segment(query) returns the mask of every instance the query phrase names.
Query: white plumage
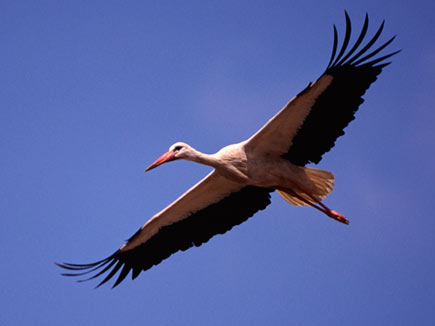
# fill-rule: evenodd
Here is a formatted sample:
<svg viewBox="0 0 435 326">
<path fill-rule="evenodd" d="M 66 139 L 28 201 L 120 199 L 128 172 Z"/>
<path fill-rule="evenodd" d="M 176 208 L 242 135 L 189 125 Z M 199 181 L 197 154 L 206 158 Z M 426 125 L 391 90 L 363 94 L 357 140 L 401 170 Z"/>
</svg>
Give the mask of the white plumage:
<svg viewBox="0 0 435 326">
<path fill-rule="evenodd" d="M 394 37 L 373 51 L 368 53 L 382 32 L 383 24 L 365 46 L 361 46 L 368 28 L 367 14 L 360 34 L 352 47 L 348 50 L 351 28 L 350 20 L 346 12 L 346 32 L 339 52 L 336 56 L 338 41 L 337 31 L 334 25 L 334 43 L 331 58 L 327 68 L 317 81 L 312 83 L 292 100 L 248 140 L 225 147 L 215 154 L 204 154 L 183 143 L 176 143 L 146 170 L 150 170 L 166 162 L 179 159 L 188 160 L 213 167 L 213 171 L 170 205 L 155 215 L 147 222 L 119 249 L 109 257 L 91 264 L 57 264 L 61 267 L 73 271 L 62 275 L 75 276 L 96 272 L 88 280 L 108 273 L 98 286 L 108 281 L 121 269 L 114 286 L 118 285 L 131 271 L 133 280 L 142 271 L 150 268 L 177 251 L 200 245 L 215 235 L 224 233 L 247 219 L 270 204 L 270 193 L 276 190 L 288 202 L 296 206 L 310 205 L 337 221 L 348 224 L 348 220 L 342 215 L 330 209 L 321 202 L 333 189 L 334 176 L 331 172 L 305 167 L 309 163 L 318 163 L 324 153 L 330 151 L 338 137 L 344 134 L 343 130 L 354 117 L 355 112 L 363 101 L 362 96 L 388 63 L 383 61 L 400 51 L 394 52 L 375 59 L 371 59 L 393 41 Z"/>
</svg>

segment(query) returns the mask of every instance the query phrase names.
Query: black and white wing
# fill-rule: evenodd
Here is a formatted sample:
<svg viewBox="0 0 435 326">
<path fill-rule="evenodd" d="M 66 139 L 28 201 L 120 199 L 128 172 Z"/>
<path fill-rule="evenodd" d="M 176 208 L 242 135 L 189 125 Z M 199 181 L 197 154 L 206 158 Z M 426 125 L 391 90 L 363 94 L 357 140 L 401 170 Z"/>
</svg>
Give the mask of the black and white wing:
<svg viewBox="0 0 435 326">
<path fill-rule="evenodd" d="M 136 278 L 140 273 L 158 264 L 175 252 L 188 249 L 193 246 L 199 246 L 207 241 L 216 234 L 222 234 L 251 217 L 258 211 L 264 209 L 270 202 L 270 189 L 246 186 L 233 182 L 213 171 L 166 208 L 155 215 L 132 236 L 122 247 L 108 257 L 95 263 L 85 264 L 75 264 L 65 263 L 56 265 L 71 271 L 62 275 L 69 276 L 80 276 L 89 274 L 93 275 L 84 280 L 90 280 L 105 275 L 97 287 L 107 282 L 120 270 L 119 275 L 113 286 L 117 286 L 132 270 L 132 279 Z"/>
<path fill-rule="evenodd" d="M 376 80 L 382 69 L 390 63 L 384 61 L 400 51 L 376 57 L 379 53 L 393 41 L 395 36 L 377 48 L 373 49 L 384 27 L 383 22 L 373 37 L 363 46 L 361 45 L 365 38 L 368 27 L 368 15 L 366 15 L 363 27 L 353 46 L 348 50 L 351 33 L 351 23 L 347 12 L 345 12 L 346 24 L 346 31 L 340 51 L 337 55 L 338 41 L 338 33 L 334 24 L 334 41 L 332 54 L 326 70 L 316 82 L 309 84 L 307 88 L 295 97 L 279 112 L 248 140 L 246 146 L 248 150 L 265 152 L 280 155 L 287 159 L 294 164 L 302 166 L 311 162 L 318 163 L 324 153 L 329 151 L 334 145 L 336 139 L 345 133 L 343 129 L 352 121 L 359 106 L 364 101 L 362 97 L 371 84 Z"/>
</svg>

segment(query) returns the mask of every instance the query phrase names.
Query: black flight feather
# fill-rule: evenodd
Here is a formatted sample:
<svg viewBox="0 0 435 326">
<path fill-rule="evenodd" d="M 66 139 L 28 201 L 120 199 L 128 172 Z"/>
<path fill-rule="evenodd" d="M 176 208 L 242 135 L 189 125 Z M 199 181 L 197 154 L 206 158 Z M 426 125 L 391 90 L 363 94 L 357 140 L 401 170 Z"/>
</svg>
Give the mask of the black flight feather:
<svg viewBox="0 0 435 326">
<path fill-rule="evenodd" d="M 384 27 L 384 21 L 375 34 L 363 48 L 354 54 L 363 41 L 368 29 L 368 15 L 366 15 L 362 29 L 356 42 L 346 55 L 346 49 L 349 43 L 351 27 L 350 20 L 345 11 L 346 23 L 346 34 L 338 56 L 335 57 L 338 42 L 336 29 L 334 25 L 334 42 L 331 59 L 323 75 L 329 75 L 333 77 L 331 84 L 326 89 L 317 99 L 310 112 L 298 132 L 294 137 L 288 152 L 282 156 L 296 165 L 303 166 L 310 163 L 319 163 L 323 154 L 329 151 L 334 146 L 336 139 L 344 134 L 344 129 L 354 118 L 360 104 L 364 101 L 362 97 L 370 86 L 388 63 L 380 63 L 401 51 L 396 51 L 371 61 L 366 61 L 380 52 L 393 41 L 395 36 L 371 52 L 367 53 L 379 38 Z M 298 95 L 310 90 L 306 89 Z"/>
</svg>

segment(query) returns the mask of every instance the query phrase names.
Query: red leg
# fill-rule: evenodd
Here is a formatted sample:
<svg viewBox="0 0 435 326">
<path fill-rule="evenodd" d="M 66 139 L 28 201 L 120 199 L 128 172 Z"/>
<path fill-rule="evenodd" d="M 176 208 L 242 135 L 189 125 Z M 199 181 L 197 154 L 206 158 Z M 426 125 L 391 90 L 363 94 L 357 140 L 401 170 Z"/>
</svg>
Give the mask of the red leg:
<svg viewBox="0 0 435 326">
<path fill-rule="evenodd" d="M 311 206 L 326 214 L 328 216 L 340 222 L 345 224 L 349 224 L 349 222 L 344 215 L 341 214 L 335 211 L 330 209 L 324 204 L 313 196 L 300 185 L 298 184 L 295 185 L 311 198 L 313 202 L 310 201 L 300 196 L 294 192 L 286 189 L 282 189 L 283 191 L 288 192 L 289 192 L 296 197 L 310 206 Z"/>
<path fill-rule="evenodd" d="M 341 214 L 335 211 L 330 209 L 320 201 L 318 201 L 312 196 L 308 193 L 307 194 L 307 195 L 318 203 L 321 207 L 325 209 L 325 213 L 330 217 L 336 220 L 345 224 L 349 224 L 349 222 L 344 215 Z"/>
</svg>

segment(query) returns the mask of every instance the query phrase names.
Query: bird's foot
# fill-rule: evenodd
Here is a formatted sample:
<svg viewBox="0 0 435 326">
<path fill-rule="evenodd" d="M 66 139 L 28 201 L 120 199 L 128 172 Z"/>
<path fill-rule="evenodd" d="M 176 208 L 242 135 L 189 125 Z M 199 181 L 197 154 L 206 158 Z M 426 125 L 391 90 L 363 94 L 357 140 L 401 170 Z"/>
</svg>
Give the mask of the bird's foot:
<svg viewBox="0 0 435 326">
<path fill-rule="evenodd" d="M 328 216 L 338 221 L 347 225 L 349 224 L 349 222 L 345 216 L 333 210 L 329 210 L 328 212 Z"/>
</svg>

